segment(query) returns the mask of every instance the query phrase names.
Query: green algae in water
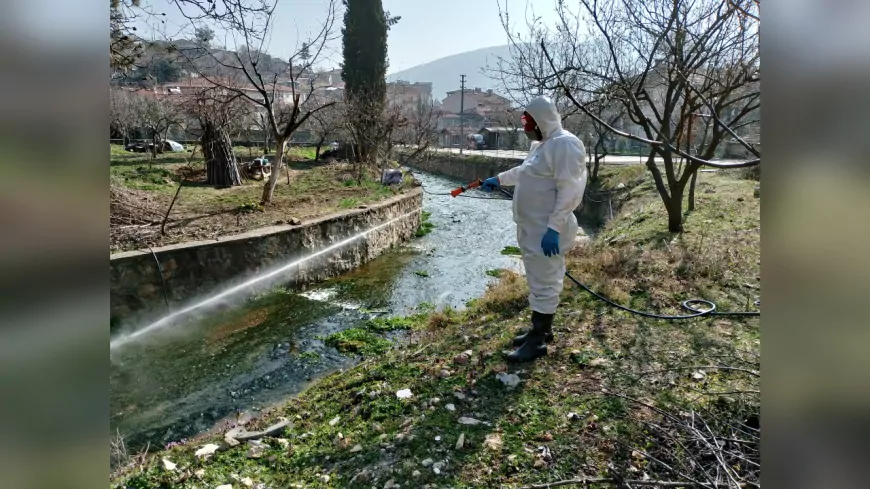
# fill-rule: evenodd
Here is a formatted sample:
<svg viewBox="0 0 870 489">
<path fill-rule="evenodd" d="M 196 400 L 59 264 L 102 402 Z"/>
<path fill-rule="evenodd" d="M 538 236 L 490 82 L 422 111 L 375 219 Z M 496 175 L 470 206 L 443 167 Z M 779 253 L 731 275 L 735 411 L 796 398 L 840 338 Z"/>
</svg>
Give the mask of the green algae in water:
<svg viewBox="0 0 870 489">
<path fill-rule="evenodd" d="M 360 354 L 365 356 L 378 355 L 385 353 L 390 349 L 391 345 L 389 341 L 374 333 L 362 328 L 352 328 L 329 335 L 324 342 L 329 346 L 336 348 L 340 352 L 346 354 Z"/>
<path fill-rule="evenodd" d="M 514 246 L 506 246 L 499 252 L 503 255 L 514 256 L 521 256 L 521 251 L 518 247 Z"/>
<path fill-rule="evenodd" d="M 386 332 L 400 330 L 410 330 L 422 324 L 428 318 L 427 314 L 417 314 L 410 316 L 402 317 L 380 318 L 372 319 L 366 323 L 366 328 L 374 332 Z"/>
<path fill-rule="evenodd" d="M 432 232 L 435 226 L 434 224 L 429 221 L 431 213 L 423 210 L 422 214 L 420 227 L 418 229 L 415 234 L 416 237 L 422 237 Z"/>
</svg>

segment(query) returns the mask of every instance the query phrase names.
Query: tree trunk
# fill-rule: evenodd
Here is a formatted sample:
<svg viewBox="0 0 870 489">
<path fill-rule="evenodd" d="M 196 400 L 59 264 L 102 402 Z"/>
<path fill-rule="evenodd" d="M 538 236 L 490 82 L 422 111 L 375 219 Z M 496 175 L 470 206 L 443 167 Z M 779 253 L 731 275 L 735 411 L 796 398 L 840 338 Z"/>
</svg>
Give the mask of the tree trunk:
<svg viewBox="0 0 870 489">
<path fill-rule="evenodd" d="M 682 214 L 683 192 L 684 189 L 678 185 L 678 187 L 671 190 L 671 196 L 669 205 L 666 203 L 666 208 L 668 212 L 668 223 L 669 231 L 673 233 L 683 233 L 683 218 Z"/>
<path fill-rule="evenodd" d="M 152 131 L 152 140 L 151 157 L 149 160 L 149 169 L 150 169 L 153 161 L 157 156 L 157 133 L 156 131 Z"/>
<path fill-rule="evenodd" d="M 275 189 L 277 185 L 279 173 L 283 165 L 283 161 L 285 152 L 285 140 L 279 137 L 276 141 L 276 155 L 272 167 L 272 171 L 269 180 L 264 186 L 261 204 L 264 205 L 271 203 Z"/>
<path fill-rule="evenodd" d="M 695 190 L 696 182 L 698 174 L 698 170 L 695 170 L 692 175 L 690 185 L 689 191 L 688 206 L 688 211 L 695 211 Z"/>
<path fill-rule="evenodd" d="M 592 181 L 597 180 L 600 168 L 601 161 L 605 158 L 606 154 L 606 149 L 603 143 L 603 138 L 599 138 L 599 139 L 595 147 L 594 165 L 592 175 Z"/>
<path fill-rule="evenodd" d="M 316 144 L 315 161 L 319 161 L 321 149 L 323 144 L 325 140 L 325 138 L 321 137 Z"/>
<path fill-rule="evenodd" d="M 661 171 L 655 163 L 655 153 L 650 151 L 646 164 L 647 168 L 653 176 L 655 186 L 661 197 L 668 213 L 668 227 L 670 232 L 678 233 L 682 232 L 682 200 L 684 185 L 677 182 L 670 189 L 670 193 L 664 183 Z"/>
<path fill-rule="evenodd" d="M 203 126 L 202 147 L 206 165 L 207 175 L 206 182 L 210 185 L 226 187 L 227 186 L 241 186 L 241 177 L 236 159 L 232 150 L 232 144 L 225 129 L 221 128 L 210 122 L 206 122 Z"/>
</svg>

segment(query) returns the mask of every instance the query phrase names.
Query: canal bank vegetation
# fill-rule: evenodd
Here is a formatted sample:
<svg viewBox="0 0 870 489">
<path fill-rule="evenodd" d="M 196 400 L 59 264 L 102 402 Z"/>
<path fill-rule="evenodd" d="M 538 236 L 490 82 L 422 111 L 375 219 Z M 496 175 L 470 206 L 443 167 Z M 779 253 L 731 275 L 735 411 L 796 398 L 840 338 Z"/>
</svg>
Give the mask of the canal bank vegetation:
<svg viewBox="0 0 870 489">
<path fill-rule="evenodd" d="M 271 205 L 260 205 L 263 181 L 243 179 L 241 186 L 218 188 L 194 183 L 205 179 L 205 165 L 200 152 L 160 153 L 152 161 L 149 154 L 126 152 L 120 145 L 111 145 L 110 153 L 111 204 L 110 209 L 110 236 L 112 252 L 227 236 L 270 225 L 289 224 L 380 201 L 409 189 L 410 182 L 388 187 L 369 174 L 359 183 L 351 164 L 339 161 L 315 162 L 313 148 L 289 148 L 285 167 L 290 180 L 282 178 L 277 185 Z M 242 162 L 248 157 L 249 148 L 237 147 L 233 149 Z M 179 184 L 186 182 L 180 191 Z"/>
<path fill-rule="evenodd" d="M 465 310 L 428 310 L 409 318 L 380 320 L 367 333 L 402 327 L 408 331 L 402 344 L 376 351 L 354 368 L 325 377 L 283 406 L 273 408 L 245 428 L 257 431 L 284 419 L 291 425 L 281 434 L 232 447 L 222 436 L 206 435 L 136 461 L 113 475 L 112 487 L 307 487 L 529 487 L 533 484 L 586 479 L 588 487 L 651 486 L 654 481 L 703 487 L 755 487 L 759 483 L 760 335 L 758 318 L 718 317 L 675 322 L 647 319 L 614 310 L 566 282 L 549 355 L 531 364 L 509 365 L 503 358 L 516 331 L 530 322 L 525 278 L 503 269 L 496 283 Z M 668 216 L 654 187 L 645 181 L 631 190 L 622 212 L 594 238 L 568 253 L 568 269 L 574 277 L 623 304 L 657 313 L 680 314 L 679 301 L 697 297 L 715 301 L 720 310 L 751 310 L 760 293 L 759 200 L 753 197 L 754 183 L 731 171 L 699 174 L 697 210 L 684 216 L 685 233 L 665 232 Z M 213 454 L 196 456 L 196 452 L 211 442 L 218 448 Z M 620 179 L 619 169 L 604 167 L 602 177 Z"/>
</svg>

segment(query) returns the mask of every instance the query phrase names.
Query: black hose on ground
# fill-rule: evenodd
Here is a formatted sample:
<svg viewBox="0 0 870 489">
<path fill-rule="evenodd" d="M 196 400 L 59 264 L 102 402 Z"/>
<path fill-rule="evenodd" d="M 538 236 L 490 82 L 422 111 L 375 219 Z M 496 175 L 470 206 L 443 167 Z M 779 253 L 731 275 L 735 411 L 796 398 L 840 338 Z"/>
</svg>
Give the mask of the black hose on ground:
<svg viewBox="0 0 870 489">
<path fill-rule="evenodd" d="M 575 278 L 566 271 L 565 276 L 581 288 L 597 299 L 613 307 L 639 316 L 664 320 L 681 320 L 712 316 L 733 316 L 752 317 L 761 315 L 760 311 L 718 311 L 716 303 L 703 299 L 690 299 L 682 302 L 681 307 L 691 313 L 684 315 L 661 315 L 637 310 L 617 303 L 593 290 Z M 477 197 L 460 194 L 459 197 L 475 198 L 487 200 L 512 200 L 514 195 L 502 188 L 498 189 L 507 198 L 491 197 Z M 450 193 L 437 193 L 429 192 L 423 187 L 423 192 L 433 195 L 450 195 Z M 692 305 L 701 305 L 708 307 L 705 309 L 700 309 Z M 760 304 L 757 300 L 755 306 Z"/>
</svg>

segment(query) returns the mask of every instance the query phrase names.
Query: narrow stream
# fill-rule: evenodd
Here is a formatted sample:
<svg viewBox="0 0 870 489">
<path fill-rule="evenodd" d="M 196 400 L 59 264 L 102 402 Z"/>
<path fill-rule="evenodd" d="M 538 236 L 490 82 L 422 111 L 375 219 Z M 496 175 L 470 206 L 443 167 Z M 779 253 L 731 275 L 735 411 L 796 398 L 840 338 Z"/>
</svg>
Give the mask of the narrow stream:
<svg viewBox="0 0 870 489">
<path fill-rule="evenodd" d="M 141 337 L 111 354 L 110 387 L 111 433 L 121 432 L 129 449 L 164 445 L 211 429 L 225 420 L 235 421 L 238 416 L 249 416 L 300 391 L 308 382 L 336 369 L 349 367 L 357 361 L 323 344 L 322 338 L 334 332 L 353 327 L 377 315 L 409 315 L 420 303 L 463 308 L 468 300 L 480 296 L 491 279 L 485 271 L 498 268 L 521 269 L 520 260 L 499 254 L 506 245 L 517 245 L 509 201 L 461 198 L 425 193 L 424 210 L 431 213 L 433 231 L 383 255 L 360 268 L 299 293 L 279 288 L 252 298 L 235 307 L 226 307 Z M 415 171 L 429 193 L 447 193 L 460 182 Z M 480 191 L 468 195 L 484 196 Z"/>
</svg>

